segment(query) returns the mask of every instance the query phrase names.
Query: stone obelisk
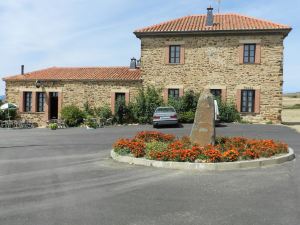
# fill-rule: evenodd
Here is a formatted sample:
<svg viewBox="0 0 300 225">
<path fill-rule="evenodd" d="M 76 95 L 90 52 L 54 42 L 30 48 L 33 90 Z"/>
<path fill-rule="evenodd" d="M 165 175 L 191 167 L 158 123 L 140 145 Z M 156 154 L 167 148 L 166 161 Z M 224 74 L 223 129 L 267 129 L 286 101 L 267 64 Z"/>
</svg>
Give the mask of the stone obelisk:
<svg viewBox="0 0 300 225">
<path fill-rule="evenodd" d="M 205 91 L 199 98 L 196 112 L 194 122 L 191 133 L 190 137 L 192 142 L 197 144 L 201 146 L 204 146 L 210 144 L 214 145 L 215 143 L 215 110 L 214 99 L 212 95 L 212 94 L 207 91 Z"/>
</svg>

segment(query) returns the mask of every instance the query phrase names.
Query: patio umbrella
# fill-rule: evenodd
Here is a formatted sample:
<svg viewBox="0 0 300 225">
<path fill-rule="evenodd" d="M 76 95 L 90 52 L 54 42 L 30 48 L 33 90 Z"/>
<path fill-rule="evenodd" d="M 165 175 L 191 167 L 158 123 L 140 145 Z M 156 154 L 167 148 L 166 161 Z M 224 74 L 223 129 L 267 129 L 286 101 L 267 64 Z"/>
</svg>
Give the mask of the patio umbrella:
<svg viewBox="0 0 300 225">
<path fill-rule="evenodd" d="M 13 110 L 17 109 L 17 106 L 15 104 L 11 103 L 7 103 L 3 104 L 0 108 L 2 110 L 8 110 L 8 117 L 9 121 L 10 119 L 9 111 L 13 109 Z"/>
</svg>

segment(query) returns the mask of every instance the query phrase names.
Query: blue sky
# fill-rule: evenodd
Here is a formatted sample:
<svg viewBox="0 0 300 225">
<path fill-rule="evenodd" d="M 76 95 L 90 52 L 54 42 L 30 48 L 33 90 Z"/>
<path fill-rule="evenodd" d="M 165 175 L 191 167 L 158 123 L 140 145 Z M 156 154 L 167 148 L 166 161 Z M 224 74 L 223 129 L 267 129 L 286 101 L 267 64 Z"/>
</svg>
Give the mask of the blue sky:
<svg viewBox="0 0 300 225">
<path fill-rule="evenodd" d="M 217 4 L 212 0 L 111 0 L 107 1 L 97 0 L 9 0 L 0 2 L 0 77 L 20 73 L 20 65 L 25 64 L 25 72 L 53 66 L 115 66 L 128 65 L 131 57 L 140 57 L 140 42 L 132 33 L 135 29 L 171 19 L 192 14 L 201 14 L 206 13 L 206 9 L 210 4 L 216 8 Z M 300 65 L 299 57 L 300 35 L 298 28 L 300 24 L 300 1 L 292 0 L 253 0 L 249 1 L 241 0 L 223 0 L 221 7 L 221 13 L 234 12 L 287 24 L 292 26 L 293 30 L 285 41 L 284 84 L 284 92 L 300 91 L 300 81 L 299 77 Z M 4 93 L 4 82 L 0 81 L 0 95 Z"/>
</svg>

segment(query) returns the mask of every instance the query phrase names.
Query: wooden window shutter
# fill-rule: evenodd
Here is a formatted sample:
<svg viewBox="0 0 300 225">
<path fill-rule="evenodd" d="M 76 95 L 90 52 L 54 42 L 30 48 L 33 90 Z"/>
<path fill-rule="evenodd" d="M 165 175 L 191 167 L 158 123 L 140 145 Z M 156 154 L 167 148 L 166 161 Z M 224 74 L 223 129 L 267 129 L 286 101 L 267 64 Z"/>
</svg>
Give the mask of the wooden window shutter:
<svg viewBox="0 0 300 225">
<path fill-rule="evenodd" d="M 185 49 L 183 45 L 181 45 L 180 50 L 180 64 L 184 64 L 185 62 Z"/>
<path fill-rule="evenodd" d="M 170 45 L 166 46 L 165 51 L 165 64 L 169 64 L 170 50 L 170 46 L 168 46 Z"/>
<path fill-rule="evenodd" d="M 19 94 L 19 112 L 24 112 L 24 92 L 21 91 Z"/>
<path fill-rule="evenodd" d="M 261 90 L 257 89 L 255 91 L 255 103 L 254 112 L 258 114 L 260 113 L 260 91 Z"/>
<path fill-rule="evenodd" d="M 244 44 L 240 44 L 239 49 L 239 63 L 242 64 L 244 63 Z"/>
<path fill-rule="evenodd" d="M 241 112 L 241 89 L 237 89 L 236 99 L 236 103 L 237 111 L 240 112 Z"/>
<path fill-rule="evenodd" d="M 164 103 L 167 103 L 168 101 L 168 89 L 166 88 L 164 89 L 163 90 L 163 99 Z"/>
<path fill-rule="evenodd" d="M 261 44 L 259 43 L 257 43 L 256 46 L 255 58 L 255 62 L 256 64 L 260 64 L 261 62 Z"/>
</svg>

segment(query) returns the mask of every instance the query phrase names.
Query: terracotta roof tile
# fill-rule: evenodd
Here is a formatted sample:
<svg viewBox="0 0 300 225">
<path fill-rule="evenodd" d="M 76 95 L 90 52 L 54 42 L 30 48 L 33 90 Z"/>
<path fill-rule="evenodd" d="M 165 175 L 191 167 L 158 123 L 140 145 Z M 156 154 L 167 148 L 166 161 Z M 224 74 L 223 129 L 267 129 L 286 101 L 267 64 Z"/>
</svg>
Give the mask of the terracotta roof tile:
<svg viewBox="0 0 300 225">
<path fill-rule="evenodd" d="M 236 14 L 214 14 L 214 26 L 206 26 L 206 15 L 192 15 L 172 20 L 151 26 L 136 30 L 135 32 L 137 35 L 141 33 L 146 33 L 177 32 L 191 32 L 196 31 L 200 32 L 215 31 L 228 31 L 263 30 L 289 30 L 292 28 L 289 26 L 280 24 L 265 20 L 255 18 L 247 16 Z"/>
<path fill-rule="evenodd" d="M 140 80 L 141 78 L 140 73 L 140 69 L 130 69 L 127 67 L 84 67 L 80 68 L 72 67 L 66 68 L 68 67 L 52 67 L 50 68 L 36 71 L 28 73 L 21 75 L 12 76 L 4 78 L 3 80 L 62 80 Z"/>
</svg>

